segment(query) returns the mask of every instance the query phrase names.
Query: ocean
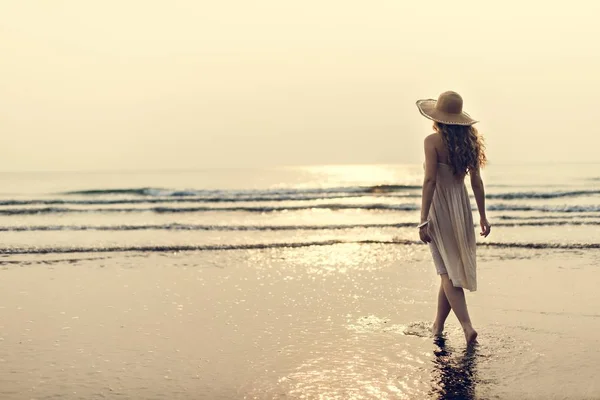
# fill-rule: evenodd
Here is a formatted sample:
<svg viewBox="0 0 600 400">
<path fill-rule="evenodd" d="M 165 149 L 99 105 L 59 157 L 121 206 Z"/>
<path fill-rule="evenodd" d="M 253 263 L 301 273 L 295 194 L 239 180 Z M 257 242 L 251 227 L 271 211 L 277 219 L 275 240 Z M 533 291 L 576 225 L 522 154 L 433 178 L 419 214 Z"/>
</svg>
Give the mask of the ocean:
<svg viewBox="0 0 600 400">
<path fill-rule="evenodd" d="M 471 316 L 480 336 L 476 349 L 467 349 L 455 316 L 449 317 L 445 339 L 435 341 L 429 336 L 439 282 L 427 247 L 417 239 L 423 165 L 366 165 L 138 172 L 0 173 L 0 398 L 9 399 L 341 399 L 600 399 L 600 387 L 595 376 L 600 358 L 600 315 L 597 308 L 600 301 L 600 164 L 492 165 L 483 172 L 491 236 L 478 239 L 478 292 L 466 294 Z"/>
<path fill-rule="evenodd" d="M 354 166 L 323 166 L 257 169 L 234 169 L 170 172 L 72 173 L 5 173 L 1 175 L 0 212 L 0 230 L 3 234 L 2 254 L 14 254 L 131 251 L 135 252 L 259 248 L 278 246 L 300 246 L 355 242 L 415 244 L 418 240 L 414 227 L 419 218 L 422 167 L 418 165 L 358 165 Z M 485 171 L 487 207 L 494 232 L 488 239 L 479 241 L 485 246 L 539 248 L 597 248 L 600 241 L 600 165 L 570 165 L 489 166 Z"/>
</svg>

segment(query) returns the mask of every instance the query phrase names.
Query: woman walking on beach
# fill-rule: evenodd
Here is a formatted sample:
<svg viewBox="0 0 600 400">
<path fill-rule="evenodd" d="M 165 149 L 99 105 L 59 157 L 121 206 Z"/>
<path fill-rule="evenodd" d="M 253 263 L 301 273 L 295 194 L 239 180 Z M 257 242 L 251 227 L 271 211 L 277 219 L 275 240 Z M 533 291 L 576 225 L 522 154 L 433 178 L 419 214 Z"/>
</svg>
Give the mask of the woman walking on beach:
<svg viewBox="0 0 600 400">
<path fill-rule="evenodd" d="M 447 315 L 453 310 L 461 324 L 468 344 L 474 343 L 477 337 L 477 332 L 473 327 L 469 316 L 463 288 L 474 292 L 477 288 L 476 275 L 476 243 L 471 206 L 464 181 L 468 174 L 480 217 L 481 235 L 485 237 L 489 235 L 491 227 L 486 217 L 484 185 L 480 175 L 480 168 L 484 166 L 486 161 L 483 140 L 473 125 L 477 122 L 462 110 L 463 101 L 460 95 L 454 92 L 445 92 L 440 95 L 437 101 L 432 99 L 418 100 L 417 106 L 422 115 L 434 121 L 434 133 L 426 137 L 424 142 L 425 156 L 425 175 L 422 194 L 421 221 L 419 225 L 419 234 L 422 241 L 429 244 L 435 266 L 441 280 L 438 296 L 437 315 L 432 329 L 433 335 L 442 335 Z"/>
</svg>

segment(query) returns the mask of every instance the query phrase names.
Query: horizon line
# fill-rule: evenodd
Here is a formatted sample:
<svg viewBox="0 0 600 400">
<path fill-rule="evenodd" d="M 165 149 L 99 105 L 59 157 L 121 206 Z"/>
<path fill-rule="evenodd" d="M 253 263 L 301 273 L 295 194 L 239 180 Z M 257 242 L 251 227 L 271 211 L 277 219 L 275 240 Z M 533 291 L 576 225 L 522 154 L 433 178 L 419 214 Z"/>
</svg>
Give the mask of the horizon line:
<svg viewBox="0 0 600 400">
<path fill-rule="evenodd" d="M 84 169 L 76 170 L 72 169 L 40 170 L 0 170 L 0 174 L 39 173 L 153 173 L 198 172 L 216 170 L 233 170 L 248 169 L 252 170 L 271 169 L 286 169 L 303 168 L 326 167 L 351 167 L 384 166 L 418 166 L 423 163 L 418 162 L 414 163 L 350 163 L 328 164 L 298 164 L 254 166 L 221 166 L 187 167 L 166 168 L 130 169 L 126 168 L 120 169 Z M 512 166 L 555 165 L 593 165 L 600 164 L 600 161 L 543 161 L 521 162 L 492 162 L 488 161 L 488 166 Z"/>
</svg>

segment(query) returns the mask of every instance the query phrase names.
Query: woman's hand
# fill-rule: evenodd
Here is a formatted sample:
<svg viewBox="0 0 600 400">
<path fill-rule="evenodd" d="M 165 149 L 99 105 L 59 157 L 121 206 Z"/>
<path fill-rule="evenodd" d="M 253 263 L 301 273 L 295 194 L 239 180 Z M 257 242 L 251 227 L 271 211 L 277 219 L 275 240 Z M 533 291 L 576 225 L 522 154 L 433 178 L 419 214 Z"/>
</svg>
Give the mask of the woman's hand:
<svg viewBox="0 0 600 400">
<path fill-rule="evenodd" d="M 428 232 L 428 225 L 426 225 L 419 228 L 419 235 L 422 242 L 427 243 L 431 242 L 431 238 Z"/>
<path fill-rule="evenodd" d="M 485 218 L 481 218 L 480 221 L 481 231 L 480 235 L 484 237 L 486 237 L 490 234 L 491 230 L 491 226 L 487 219 Z"/>
</svg>

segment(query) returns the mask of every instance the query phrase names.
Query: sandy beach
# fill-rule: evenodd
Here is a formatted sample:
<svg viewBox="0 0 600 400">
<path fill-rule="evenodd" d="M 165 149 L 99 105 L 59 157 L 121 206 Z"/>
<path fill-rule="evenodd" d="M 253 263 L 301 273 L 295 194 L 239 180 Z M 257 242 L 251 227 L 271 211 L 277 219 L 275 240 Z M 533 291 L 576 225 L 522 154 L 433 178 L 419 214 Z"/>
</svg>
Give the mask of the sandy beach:
<svg viewBox="0 0 600 400">
<path fill-rule="evenodd" d="M 0 400 L 600 400 L 600 136 L 597 129 L 600 58 L 598 50 L 600 1 L 537 2 L 433 1 L 149 1 L 0 1 L 0 217 Z M 451 312 L 442 338 L 431 337 L 440 284 L 428 243 L 440 272 L 449 272 L 435 325 L 441 324 L 450 303 L 461 317 L 468 339 L 478 338 L 477 346 L 466 348 L 464 330 Z M 473 332 L 461 294 L 449 284 L 478 290 L 466 296 Z"/>
<path fill-rule="evenodd" d="M 7 400 L 36 399 L 276 399 L 398 399 L 446 398 L 509 399 L 600 399 L 600 386 L 595 378 L 600 361 L 598 267 L 600 252 L 518 249 L 509 251 L 480 247 L 480 290 L 466 297 L 481 340 L 474 353 L 467 353 L 454 315 L 450 317 L 445 344 L 435 343 L 427 331 L 434 313 L 437 280 L 426 246 L 344 244 L 301 248 L 211 252 L 70 254 L 2 256 L 0 276 L 0 397 Z"/>
</svg>

